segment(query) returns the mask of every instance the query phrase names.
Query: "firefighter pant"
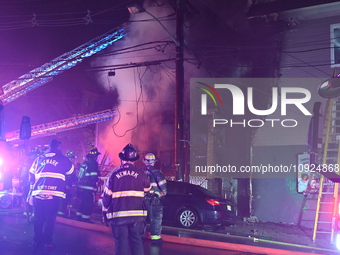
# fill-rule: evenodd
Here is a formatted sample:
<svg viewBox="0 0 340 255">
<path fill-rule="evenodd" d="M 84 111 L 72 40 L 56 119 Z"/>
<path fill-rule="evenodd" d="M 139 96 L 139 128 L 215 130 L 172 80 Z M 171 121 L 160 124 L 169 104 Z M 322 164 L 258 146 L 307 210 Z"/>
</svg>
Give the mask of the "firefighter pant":
<svg viewBox="0 0 340 255">
<path fill-rule="evenodd" d="M 30 190 L 30 184 L 28 182 L 23 185 L 23 188 L 22 193 L 24 204 L 25 202 L 25 206 L 26 212 L 25 210 L 24 215 L 27 214 L 28 214 L 27 216 L 31 215 L 33 212 L 33 206 L 28 203 L 27 200 L 28 195 Z"/>
<path fill-rule="evenodd" d="M 78 192 L 79 200 L 80 198 L 80 203 L 79 208 L 76 214 L 77 217 L 81 217 L 84 220 L 89 220 L 93 210 L 95 197 L 95 192 L 91 190 L 81 189 Z"/>
<path fill-rule="evenodd" d="M 110 226 L 113 234 L 115 249 L 115 255 L 124 255 L 128 254 L 135 255 L 144 255 L 143 242 L 142 238 L 145 232 L 145 221 L 139 221 L 137 222 L 128 224 L 120 225 L 113 224 L 110 221 Z"/>
<path fill-rule="evenodd" d="M 147 196 L 146 198 L 147 212 L 147 216 L 150 223 L 150 232 L 151 238 L 152 240 L 156 240 L 161 239 L 162 224 L 163 212 L 163 206 L 162 206 L 160 198 L 152 196 L 152 197 Z"/>
<path fill-rule="evenodd" d="M 66 198 L 65 199 L 61 199 L 60 202 L 58 213 L 58 215 L 59 215 L 63 216 L 68 214 L 67 210 L 69 209 L 67 207 L 70 205 L 71 201 L 71 190 L 67 188 L 65 192 L 66 196 Z"/>
<path fill-rule="evenodd" d="M 53 235 L 56 218 L 60 200 L 59 198 L 54 197 L 53 199 L 49 199 L 43 200 L 42 199 L 34 198 L 34 221 L 33 219 L 34 225 L 34 242 L 41 244 L 51 244 Z"/>
</svg>

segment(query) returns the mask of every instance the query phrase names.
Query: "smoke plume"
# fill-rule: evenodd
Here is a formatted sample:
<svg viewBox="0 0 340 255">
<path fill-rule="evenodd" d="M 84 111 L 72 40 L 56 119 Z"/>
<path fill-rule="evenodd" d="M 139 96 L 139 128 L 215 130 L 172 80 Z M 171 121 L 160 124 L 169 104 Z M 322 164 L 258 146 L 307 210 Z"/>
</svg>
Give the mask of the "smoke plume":
<svg viewBox="0 0 340 255">
<path fill-rule="evenodd" d="M 131 14 L 130 21 L 127 27 L 127 36 L 113 45 L 110 51 L 117 54 L 104 54 L 96 59 L 95 66 L 112 66 L 116 76 L 109 76 L 107 71 L 99 73 L 98 80 L 107 91 L 117 90 L 118 96 L 117 109 L 120 114 L 112 121 L 99 124 L 98 145 L 102 151 L 108 151 L 117 166 L 120 162 L 117 156 L 123 147 L 130 142 L 137 147 L 143 157 L 144 153 L 152 152 L 159 156 L 160 152 L 173 150 L 174 140 L 174 113 L 175 91 L 175 43 L 170 35 L 175 36 L 175 20 L 174 9 L 165 0 L 163 6 L 158 0 L 158 5 L 152 5 L 150 0 L 143 5 L 147 12 L 136 14 Z M 197 67 L 190 65 L 186 69 L 186 76 L 193 72 L 197 72 Z M 120 68 L 121 64 L 134 64 L 141 63 L 139 67 L 129 68 Z M 188 81 L 185 87 L 189 86 Z"/>
</svg>

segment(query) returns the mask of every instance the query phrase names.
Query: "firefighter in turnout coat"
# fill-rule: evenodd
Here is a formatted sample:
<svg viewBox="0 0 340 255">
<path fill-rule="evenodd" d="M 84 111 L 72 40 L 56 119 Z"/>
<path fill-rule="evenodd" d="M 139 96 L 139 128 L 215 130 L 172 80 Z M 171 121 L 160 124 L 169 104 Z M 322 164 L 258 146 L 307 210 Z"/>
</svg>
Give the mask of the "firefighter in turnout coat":
<svg viewBox="0 0 340 255">
<path fill-rule="evenodd" d="M 39 249 L 43 247 L 50 248 L 53 246 L 52 240 L 55 222 L 59 205 L 61 199 L 65 198 L 65 187 L 66 185 L 65 180 L 67 175 L 71 175 L 74 171 L 74 167 L 70 160 L 58 149 L 61 143 L 54 139 L 50 143 L 49 148 L 46 153 L 36 158 L 29 171 L 30 173 L 30 179 L 31 187 L 28 198 L 29 203 L 34 205 L 34 243 L 33 245 L 34 249 Z"/>
<path fill-rule="evenodd" d="M 86 222 L 90 222 L 90 219 L 95 202 L 95 196 L 97 189 L 97 185 L 99 178 L 99 165 L 97 161 L 98 155 L 102 154 L 98 152 L 97 148 L 93 148 L 86 156 L 86 160 L 81 166 L 79 170 L 77 187 L 78 189 L 78 196 L 80 203 L 78 210 L 76 213 L 76 219 L 82 221 Z"/>
<path fill-rule="evenodd" d="M 161 171 L 154 167 L 156 161 L 155 154 L 149 153 L 144 156 L 143 162 L 146 166 L 144 171 L 148 177 L 151 183 L 151 190 L 145 194 L 148 216 L 150 223 L 150 233 L 153 246 L 154 245 L 160 245 L 162 242 L 161 235 L 162 225 L 163 211 L 163 207 L 161 201 L 162 197 L 167 194 L 167 183 L 165 178 Z"/>
<path fill-rule="evenodd" d="M 147 212 L 145 207 L 144 192 L 150 191 L 150 181 L 142 170 L 135 167 L 133 163 L 139 159 L 136 149 L 129 143 L 118 155 L 122 162 L 122 165 L 116 170 L 111 173 L 106 184 L 102 198 L 103 211 L 108 221 L 112 231 L 115 245 L 115 255 L 124 255 L 128 254 L 137 255 L 144 255 L 142 238 L 145 232 L 146 220 Z"/>
</svg>

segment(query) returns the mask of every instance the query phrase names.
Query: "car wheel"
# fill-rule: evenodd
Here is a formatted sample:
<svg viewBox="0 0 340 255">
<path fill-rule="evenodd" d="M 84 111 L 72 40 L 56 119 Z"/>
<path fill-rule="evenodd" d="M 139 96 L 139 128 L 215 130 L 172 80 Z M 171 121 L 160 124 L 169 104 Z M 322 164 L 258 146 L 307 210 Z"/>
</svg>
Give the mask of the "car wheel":
<svg viewBox="0 0 340 255">
<path fill-rule="evenodd" d="M 196 212 L 194 210 L 190 209 L 184 209 L 182 210 L 181 210 L 178 216 L 178 222 L 181 227 L 187 228 L 191 228 L 197 225 L 198 220 L 198 216 Z"/>
<path fill-rule="evenodd" d="M 11 208 L 10 207 L 12 203 L 12 200 L 10 196 L 6 194 L 2 194 L 1 196 L 0 194 L 0 208 L 5 209 Z"/>
</svg>

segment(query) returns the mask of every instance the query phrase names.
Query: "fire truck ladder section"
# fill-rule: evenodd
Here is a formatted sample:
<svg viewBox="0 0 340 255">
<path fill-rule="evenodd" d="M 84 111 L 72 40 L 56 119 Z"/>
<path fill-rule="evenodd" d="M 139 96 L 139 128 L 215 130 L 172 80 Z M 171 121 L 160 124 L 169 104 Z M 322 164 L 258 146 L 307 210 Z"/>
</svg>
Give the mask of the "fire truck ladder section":
<svg viewBox="0 0 340 255">
<path fill-rule="evenodd" d="M 331 244 L 334 240 L 334 233 L 335 235 L 334 222 L 338 212 L 338 204 L 339 200 L 338 196 L 339 190 L 339 183 L 334 182 L 322 175 L 323 171 L 329 171 L 340 176 L 339 168 L 340 162 L 340 98 L 336 98 L 334 99 L 328 99 L 325 111 L 325 118 L 323 136 L 323 147 L 322 162 L 318 169 L 315 173 L 320 173 L 319 191 L 317 200 L 316 209 L 313 232 L 313 241 L 316 241 L 317 236 L 323 236 L 329 238 Z"/>
<path fill-rule="evenodd" d="M 87 125 L 96 123 L 113 119 L 116 115 L 116 111 L 110 109 L 85 115 L 73 117 L 71 118 L 34 126 L 31 129 L 31 136 L 34 137 L 45 136 L 52 135 L 59 132 L 63 132 L 69 130 L 79 128 Z M 19 140 L 20 134 L 20 130 L 10 132 L 6 133 L 6 141 L 10 141 Z"/>
<path fill-rule="evenodd" d="M 91 56 L 113 44 L 113 43 L 122 38 L 126 35 L 123 27 L 119 27 L 91 40 L 69 52 L 66 53 L 39 67 L 2 86 L 3 92 L 0 96 L 0 100 L 5 104 L 10 102 L 48 82 L 52 81 L 54 76 L 58 75 L 64 71 L 69 69 L 81 62 L 86 58 Z"/>
</svg>

